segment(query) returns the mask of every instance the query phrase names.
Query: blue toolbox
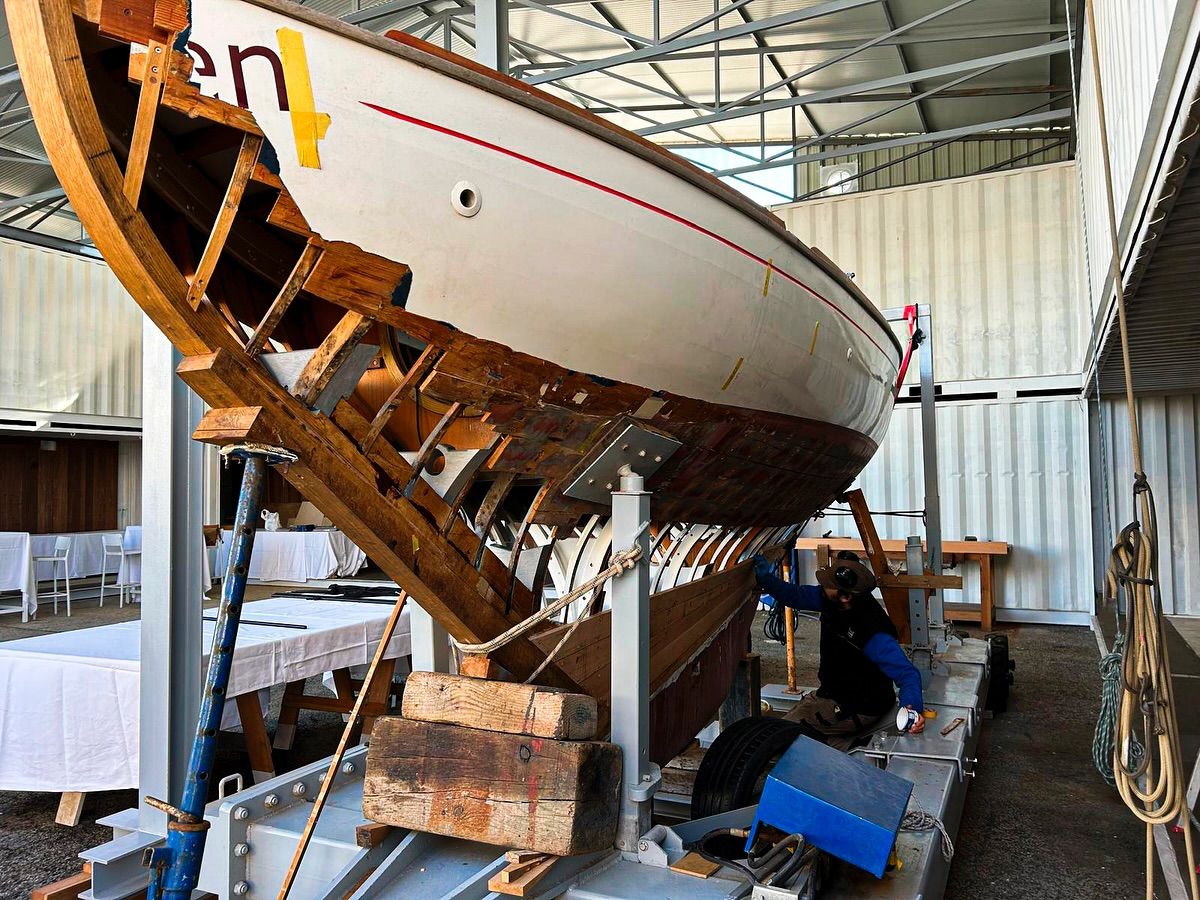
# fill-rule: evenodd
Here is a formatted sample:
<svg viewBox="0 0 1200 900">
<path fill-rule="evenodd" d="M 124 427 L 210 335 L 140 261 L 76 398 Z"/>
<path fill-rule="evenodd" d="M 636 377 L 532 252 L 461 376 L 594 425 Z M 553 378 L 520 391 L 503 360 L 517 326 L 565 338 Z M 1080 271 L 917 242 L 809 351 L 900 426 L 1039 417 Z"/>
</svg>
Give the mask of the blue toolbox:
<svg viewBox="0 0 1200 900">
<path fill-rule="evenodd" d="M 863 758 L 842 753 L 804 735 L 796 740 L 767 777 L 747 844 L 749 851 L 762 824 L 789 834 L 798 833 L 811 845 L 882 878 L 913 788 L 910 781 L 883 770 Z"/>
</svg>

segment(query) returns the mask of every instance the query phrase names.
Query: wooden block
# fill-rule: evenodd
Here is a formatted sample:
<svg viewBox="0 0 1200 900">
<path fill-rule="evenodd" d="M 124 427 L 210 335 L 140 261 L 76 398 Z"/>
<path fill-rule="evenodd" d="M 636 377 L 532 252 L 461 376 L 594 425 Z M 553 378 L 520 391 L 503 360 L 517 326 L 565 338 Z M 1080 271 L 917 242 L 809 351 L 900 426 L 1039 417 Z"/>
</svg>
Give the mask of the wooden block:
<svg viewBox="0 0 1200 900">
<path fill-rule="evenodd" d="M 586 740 L 595 736 L 597 724 L 597 702 L 590 696 L 534 685 L 515 684 L 434 672 L 414 672 L 407 678 L 401 714 L 407 719 L 467 726 L 490 731 L 566 740 Z"/>
<path fill-rule="evenodd" d="M 484 679 L 492 679 L 497 677 L 499 673 L 499 666 L 487 656 L 479 654 L 464 655 L 459 667 L 461 675 L 473 678 Z"/>
<path fill-rule="evenodd" d="M 389 833 L 393 830 L 392 826 L 378 823 L 366 823 L 355 827 L 356 845 L 363 848 L 373 848 L 379 845 Z"/>
<path fill-rule="evenodd" d="M 553 856 L 542 856 L 539 861 L 511 864 L 489 880 L 488 885 L 490 891 L 511 896 L 524 897 L 532 895 L 535 887 L 550 871 L 557 858 Z"/>
<path fill-rule="evenodd" d="M 35 889 L 31 892 L 31 900 L 76 900 L 82 892 L 89 889 L 91 885 L 91 863 L 89 862 L 84 865 L 83 871 L 64 879 Z"/>
<path fill-rule="evenodd" d="M 55 819 L 57 824 L 73 827 L 78 825 L 81 818 L 82 809 L 86 796 L 86 792 L 63 792 L 61 796 Z"/>
<path fill-rule="evenodd" d="M 513 848 L 533 850 L 558 856 L 588 853 L 611 847 L 615 839 L 619 802 L 621 755 L 616 745 L 596 742 L 562 741 L 493 732 L 440 723 L 428 723 L 392 716 L 377 720 L 370 744 L 363 790 L 363 815 L 376 822 Z"/>
<path fill-rule="evenodd" d="M 715 873 L 722 867 L 718 864 L 713 862 L 694 852 L 690 852 L 668 868 L 673 871 L 704 879 L 706 879 Z"/>
</svg>

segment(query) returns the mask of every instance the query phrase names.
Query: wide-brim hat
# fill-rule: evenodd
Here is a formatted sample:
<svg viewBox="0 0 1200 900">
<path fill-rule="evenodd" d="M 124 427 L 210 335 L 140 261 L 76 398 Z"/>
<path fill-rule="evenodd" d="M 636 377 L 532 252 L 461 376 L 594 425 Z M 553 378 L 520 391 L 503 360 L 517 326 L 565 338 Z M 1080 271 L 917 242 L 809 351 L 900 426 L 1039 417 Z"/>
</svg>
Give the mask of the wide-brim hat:
<svg viewBox="0 0 1200 900">
<path fill-rule="evenodd" d="M 822 587 L 856 594 L 873 591 L 877 585 L 877 581 L 870 569 L 858 562 L 842 559 L 834 559 L 828 566 L 816 569 L 816 579 Z"/>
</svg>

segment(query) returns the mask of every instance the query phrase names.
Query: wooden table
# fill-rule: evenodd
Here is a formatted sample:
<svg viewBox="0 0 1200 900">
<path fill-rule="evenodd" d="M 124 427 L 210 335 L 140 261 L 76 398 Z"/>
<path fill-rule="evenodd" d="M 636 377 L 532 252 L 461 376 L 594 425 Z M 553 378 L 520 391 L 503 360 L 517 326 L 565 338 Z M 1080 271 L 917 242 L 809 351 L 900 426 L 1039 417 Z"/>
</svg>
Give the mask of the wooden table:
<svg viewBox="0 0 1200 900">
<path fill-rule="evenodd" d="M 943 564 L 963 561 L 977 562 L 980 568 L 980 603 L 978 607 L 972 604 L 944 604 L 946 613 L 961 621 L 979 621 L 982 631 L 991 631 L 994 621 L 994 583 L 993 558 L 1007 556 L 1011 551 L 1010 545 L 1001 541 L 943 541 Z M 831 551 L 849 550 L 859 553 L 864 553 L 863 543 L 858 539 L 838 537 L 822 538 L 799 538 L 796 543 L 797 550 L 815 551 L 818 545 L 828 545 Z M 904 559 L 905 555 L 906 541 L 897 539 L 879 541 L 887 556 Z"/>
</svg>

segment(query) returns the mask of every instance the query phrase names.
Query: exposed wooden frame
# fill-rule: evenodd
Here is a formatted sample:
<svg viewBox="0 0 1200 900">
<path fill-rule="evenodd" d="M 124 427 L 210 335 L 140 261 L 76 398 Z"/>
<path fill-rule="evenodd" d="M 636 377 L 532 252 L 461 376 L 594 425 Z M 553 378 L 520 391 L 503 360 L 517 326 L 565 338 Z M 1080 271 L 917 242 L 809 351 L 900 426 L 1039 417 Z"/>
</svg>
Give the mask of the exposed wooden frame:
<svg viewBox="0 0 1200 900">
<path fill-rule="evenodd" d="M 464 409 L 464 404 L 457 402 L 453 402 L 434 428 L 426 437 L 412 465 L 413 471 L 409 481 L 405 486 L 402 493 L 405 498 L 410 498 L 422 473 L 432 457 L 435 450 L 449 427 L 458 417 Z M 447 522 L 453 522 L 451 517 Z"/>
<path fill-rule="evenodd" d="M 501 474 L 491 485 L 480 506 L 475 522 L 479 537 L 479 543 L 474 560 L 474 565 L 477 570 L 481 567 L 486 549 L 488 536 L 499 515 L 502 506 L 516 480 L 516 473 L 506 472 Z"/>
<path fill-rule="evenodd" d="M 442 352 L 440 348 L 431 344 L 426 346 L 416 361 L 404 375 L 400 382 L 375 416 L 366 435 L 360 444 L 360 448 L 364 453 L 368 452 L 381 433 L 395 411 L 434 367 Z M 420 415 L 419 408 L 416 415 Z"/>
<path fill-rule="evenodd" d="M 303 288 L 305 282 L 315 267 L 323 251 L 323 247 L 311 239 L 306 245 L 287 279 L 259 324 L 246 344 L 246 352 L 252 358 L 259 355 L 284 316 L 292 302 Z"/>
<path fill-rule="evenodd" d="M 204 295 L 233 225 L 243 195 L 259 156 L 263 141 L 261 136 L 247 133 L 243 138 L 237 159 L 221 206 L 187 294 L 187 301 L 194 309 L 198 307 Z"/>
<path fill-rule="evenodd" d="M 312 406 L 329 384 L 331 380 L 365 336 L 376 325 L 373 320 L 355 311 L 347 311 L 321 343 L 305 365 L 292 387 L 292 393 L 307 406 Z"/>
<path fill-rule="evenodd" d="M 124 194 L 132 206 L 137 206 L 145 173 L 157 109 L 162 96 L 171 44 L 175 36 L 170 34 L 165 41 L 151 40 L 148 46 L 146 72 L 141 85 L 134 127 L 127 158 L 124 180 Z"/>
</svg>

